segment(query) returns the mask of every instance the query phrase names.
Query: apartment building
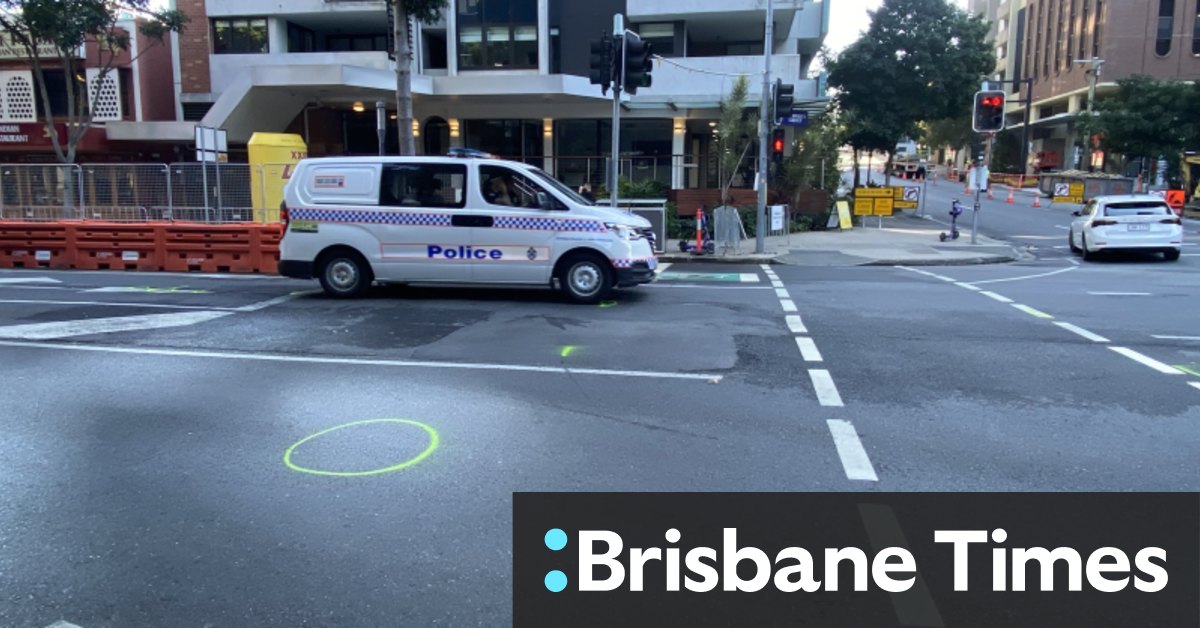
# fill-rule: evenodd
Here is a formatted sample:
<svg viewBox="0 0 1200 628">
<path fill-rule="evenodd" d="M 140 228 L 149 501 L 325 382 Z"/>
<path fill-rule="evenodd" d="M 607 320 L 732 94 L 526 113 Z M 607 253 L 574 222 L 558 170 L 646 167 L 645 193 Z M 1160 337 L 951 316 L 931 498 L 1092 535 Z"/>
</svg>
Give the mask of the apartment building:
<svg viewBox="0 0 1200 628">
<path fill-rule="evenodd" d="M 1030 112 L 1030 168 L 1045 170 L 1110 166 L 1102 152 L 1094 150 L 1087 138 L 1078 137 L 1075 122 L 1078 113 L 1086 111 L 1093 63 L 1080 63 L 1094 58 L 1103 61 L 1096 83 L 1097 100 L 1114 91 L 1117 80 L 1138 74 L 1164 79 L 1195 81 L 1200 78 L 1200 3 L 1195 0 L 972 0 L 971 8 L 993 21 L 993 41 L 1008 54 L 997 66 L 997 77 L 1032 78 L 1032 106 Z M 1021 128 L 1025 116 L 1024 95 L 1011 85 L 1008 127 Z"/>
<path fill-rule="evenodd" d="M 718 104 L 740 72 L 752 76 L 751 105 L 759 103 L 766 0 L 449 0 L 439 23 L 414 25 L 413 34 L 414 129 L 419 153 L 444 154 L 451 146 L 474 148 L 539 164 L 570 184 L 602 180 L 610 144 L 611 100 L 588 82 L 589 42 L 598 40 L 617 12 L 666 59 L 653 69 L 653 85 L 622 101 L 621 168 L 677 188 L 714 185 L 711 148 Z M 383 0 L 175 0 L 176 7 L 190 16 L 189 29 L 175 39 L 176 73 L 174 79 L 178 120 L 227 129 L 231 145 L 245 143 L 255 131 L 298 133 L 305 138 L 311 155 L 370 154 L 377 152 L 376 102 L 388 110 L 387 150 L 395 151 L 394 64 L 387 52 L 389 24 Z M 824 77 L 810 70 L 828 28 L 830 0 L 775 0 L 772 76 L 796 85 L 797 108 L 822 109 L 825 99 Z"/>
<path fill-rule="evenodd" d="M 76 70 L 75 81 L 88 83 L 87 102 L 76 103 L 76 110 L 93 109 L 95 126 L 89 130 L 77 146 L 79 161 L 146 160 L 165 161 L 175 158 L 174 147 L 141 140 L 136 133 L 132 137 L 126 132 L 132 126 L 151 121 L 172 121 L 175 117 L 174 93 L 162 87 L 171 83 L 172 61 L 169 40 L 161 42 L 140 34 L 135 19 L 118 21 L 118 28 L 129 34 L 129 47 L 112 61 L 112 69 L 101 78 L 101 69 L 110 65 L 108 53 L 101 54 L 94 42 L 81 46 L 73 63 Z M 43 45 L 38 54 L 46 81 L 47 97 L 43 98 L 36 84 L 28 51 L 5 34 L 0 34 L 0 162 L 56 162 L 50 129 L 65 142 L 69 93 L 66 87 L 66 68 L 52 45 Z M 47 99 L 52 113 L 50 128 L 45 124 L 44 104 Z"/>
</svg>

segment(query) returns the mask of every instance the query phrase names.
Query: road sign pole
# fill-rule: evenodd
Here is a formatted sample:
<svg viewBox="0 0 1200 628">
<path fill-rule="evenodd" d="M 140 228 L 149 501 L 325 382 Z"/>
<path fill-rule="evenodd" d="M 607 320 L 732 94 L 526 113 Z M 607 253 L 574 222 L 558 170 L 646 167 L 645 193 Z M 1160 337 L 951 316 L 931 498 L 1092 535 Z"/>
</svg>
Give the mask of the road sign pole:
<svg viewBox="0 0 1200 628">
<path fill-rule="evenodd" d="M 772 121 L 770 116 L 771 106 L 770 67 L 773 44 L 773 0 L 767 0 L 765 16 L 764 43 L 764 61 L 762 94 L 760 106 L 759 151 L 757 180 L 758 184 L 758 195 L 756 213 L 756 239 L 755 254 L 763 254 L 765 250 L 766 214 L 767 192 L 768 146 Z"/>
</svg>

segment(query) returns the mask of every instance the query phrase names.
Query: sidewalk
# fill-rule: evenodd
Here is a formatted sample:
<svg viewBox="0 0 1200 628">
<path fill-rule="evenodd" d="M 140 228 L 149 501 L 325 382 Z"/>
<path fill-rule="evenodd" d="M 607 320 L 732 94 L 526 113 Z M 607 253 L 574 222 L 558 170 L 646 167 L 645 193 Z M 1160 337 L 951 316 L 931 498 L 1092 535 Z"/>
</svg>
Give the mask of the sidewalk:
<svg viewBox="0 0 1200 628">
<path fill-rule="evenodd" d="M 881 230 L 878 218 L 868 217 L 865 229 L 856 218 L 854 228 L 848 231 L 830 230 L 799 233 L 788 236 L 771 236 L 765 239 L 765 255 L 754 255 L 755 243 L 753 238 L 743 241 L 738 251 L 699 256 L 679 252 L 678 240 L 668 240 L 666 252 L 658 257 L 661 262 L 760 263 L 777 263 L 806 266 L 918 265 L 967 265 L 1010 262 L 1019 258 L 1022 254 L 1011 245 L 982 236 L 978 237 L 978 245 L 970 245 L 970 230 L 961 228 L 958 241 L 939 242 L 938 236 L 944 229 L 942 225 L 910 215 L 899 215 L 883 219 Z"/>
</svg>

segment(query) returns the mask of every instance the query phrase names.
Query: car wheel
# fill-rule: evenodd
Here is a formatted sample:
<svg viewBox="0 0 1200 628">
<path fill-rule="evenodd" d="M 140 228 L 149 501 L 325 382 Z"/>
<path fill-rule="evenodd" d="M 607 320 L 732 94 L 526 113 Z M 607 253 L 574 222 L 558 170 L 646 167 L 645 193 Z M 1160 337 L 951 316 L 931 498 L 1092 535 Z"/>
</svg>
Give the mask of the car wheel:
<svg viewBox="0 0 1200 628">
<path fill-rule="evenodd" d="M 598 255 L 584 254 L 571 257 L 562 264 L 559 275 L 559 281 L 564 294 L 572 301 L 582 304 L 594 304 L 607 297 L 611 290 L 614 282 L 613 272 L 609 263 Z"/>
<path fill-rule="evenodd" d="M 337 298 L 349 298 L 361 296 L 369 288 L 373 281 L 371 268 L 364 258 L 356 252 L 347 250 L 337 250 L 323 256 L 318 276 L 323 289 L 330 296 Z"/>
<path fill-rule="evenodd" d="M 1095 259 L 1096 253 L 1089 250 L 1088 245 L 1086 238 L 1086 233 L 1081 236 L 1081 256 L 1083 260 L 1087 261 L 1091 261 Z"/>
<path fill-rule="evenodd" d="M 1175 261 L 1179 260 L 1181 252 L 1179 249 L 1175 249 L 1171 250 L 1165 251 L 1164 250 L 1163 255 L 1165 261 Z"/>
<path fill-rule="evenodd" d="M 1080 252 L 1080 247 L 1077 246 L 1074 241 L 1074 234 L 1073 230 L 1069 232 L 1068 244 L 1071 252 L 1077 254 Z"/>
</svg>

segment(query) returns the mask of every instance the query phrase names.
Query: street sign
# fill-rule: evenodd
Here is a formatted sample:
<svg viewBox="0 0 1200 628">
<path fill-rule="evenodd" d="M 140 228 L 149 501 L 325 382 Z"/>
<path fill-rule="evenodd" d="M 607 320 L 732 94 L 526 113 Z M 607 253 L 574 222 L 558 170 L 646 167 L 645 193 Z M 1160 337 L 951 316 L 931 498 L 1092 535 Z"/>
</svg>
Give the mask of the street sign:
<svg viewBox="0 0 1200 628">
<path fill-rule="evenodd" d="M 890 216 L 893 214 L 895 206 L 895 202 L 894 198 L 876 198 L 874 201 L 874 214 L 878 216 Z"/>
<path fill-rule="evenodd" d="M 872 215 L 874 212 L 874 198 L 856 198 L 854 202 L 854 215 L 859 216 Z"/>
<path fill-rule="evenodd" d="M 893 186 L 894 194 L 894 209 L 916 209 L 919 204 L 921 186 Z"/>
<path fill-rule="evenodd" d="M 880 187 L 876 188 L 868 187 L 859 187 L 854 189 L 854 196 L 856 200 L 862 198 L 894 198 L 895 193 L 892 187 Z"/>
<path fill-rule="evenodd" d="M 770 207 L 771 211 L 771 231 L 782 231 L 784 228 L 784 205 L 773 205 Z"/>
<path fill-rule="evenodd" d="M 990 171 L 988 167 L 985 166 L 981 167 L 975 167 L 970 170 L 970 175 L 968 183 L 968 190 L 986 191 L 988 187 L 990 175 Z"/>
<path fill-rule="evenodd" d="M 839 201 L 836 203 L 839 227 L 844 230 L 852 229 L 853 223 L 850 213 L 849 204 L 845 201 Z"/>
<path fill-rule="evenodd" d="M 801 111 L 794 111 L 789 115 L 782 118 L 780 124 L 785 126 L 806 127 L 809 125 L 808 112 L 803 110 Z"/>
<path fill-rule="evenodd" d="M 1084 183 L 1079 182 L 1077 183 L 1055 183 L 1052 202 L 1056 203 L 1079 204 L 1084 203 Z"/>
</svg>

